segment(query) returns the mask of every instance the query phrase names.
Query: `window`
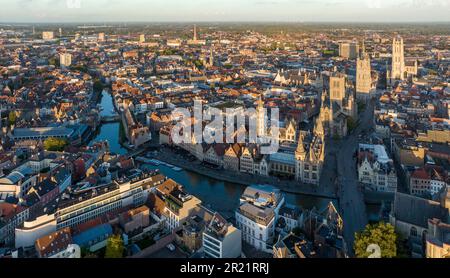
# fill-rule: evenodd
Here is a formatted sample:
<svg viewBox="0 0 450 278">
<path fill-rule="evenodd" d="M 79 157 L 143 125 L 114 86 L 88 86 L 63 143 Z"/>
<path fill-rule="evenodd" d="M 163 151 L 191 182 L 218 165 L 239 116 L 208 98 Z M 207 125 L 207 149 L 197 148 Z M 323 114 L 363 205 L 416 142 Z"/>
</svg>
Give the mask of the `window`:
<svg viewBox="0 0 450 278">
<path fill-rule="evenodd" d="M 414 227 L 412 227 L 410 232 L 410 236 L 413 237 L 417 237 L 418 233 L 416 228 Z"/>
</svg>

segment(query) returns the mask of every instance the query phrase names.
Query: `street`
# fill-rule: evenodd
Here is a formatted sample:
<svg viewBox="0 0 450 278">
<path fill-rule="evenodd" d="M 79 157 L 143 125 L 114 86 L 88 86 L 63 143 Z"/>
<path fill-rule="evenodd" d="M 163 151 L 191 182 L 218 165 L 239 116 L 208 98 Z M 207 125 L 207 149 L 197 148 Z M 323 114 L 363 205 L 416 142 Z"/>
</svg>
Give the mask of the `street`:
<svg viewBox="0 0 450 278">
<path fill-rule="evenodd" d="M 356 158 L 354 155 L 357 150 L 358 144 L 358 136 L 363 133 L 368 132 L 373 126 L 374 102 L 369 102 L 364 112 L 360 114 L 360 123 L 353 133 L 340 141 L 330 140 L 327 146 L 327 155 L 323 170 L 322 179 L 322 183 L 331 183 L 335 185 L 339 202 L 340 212 L 344 222 L 344 236 L 346 240 L 350 254 L 353 254 L 353 244 L 356 232 L 363 230 L 368 223 L 363 193 L 359 188 L 356 165 Z"/>
<path fill-rule="evenodd" d="M 354 155 L 358 147 L 358 136 L 363 133 L 367 132 L 373 127 L 374 107 L 374 102 L 369 102 L 365 110 L 360 116 L 360 123 L 354 132 L 345 139 L 340 146 L 340 150 L 338 153 L 338 161 L 337 165 L 338 175 L 338 194 L 340 202 L 340 207 L 343 219 L 344 219 L 344 235 L 351 255 L 353 252 L 353 245 L 355 237 L 355 233 L 363 230 L 368 223 L 365 203 L 363 194 L 359 187 L 356 165 L 356 158 Z"/>
</svg>

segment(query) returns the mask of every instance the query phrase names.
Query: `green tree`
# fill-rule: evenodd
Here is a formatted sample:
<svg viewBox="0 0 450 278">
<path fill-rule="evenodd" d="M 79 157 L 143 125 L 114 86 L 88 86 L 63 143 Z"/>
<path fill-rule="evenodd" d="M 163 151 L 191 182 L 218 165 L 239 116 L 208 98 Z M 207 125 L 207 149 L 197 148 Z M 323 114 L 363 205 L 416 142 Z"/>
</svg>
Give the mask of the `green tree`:
<svg viewBox="0 0 450 278">
<path fill-rule="evenodd" d="M 367 225 L 364 231 L 356 234 L 354 245 L 355 253 L 357 258 L 367 258 L 373 253 L 367 252 L 368 246 L 375 244 L 379 246 L 381 250 L 381 258 L 393 258 L 397 256 L 397 236 L 394 229 L 392 225 L 381 222 L 377 224 L 371 225 Z"/>
<path fill-rule="evenodd" d="M 49 151 L 60 152 L 64 151 L 68 144 L 68 141 L 64 139 L 54 138 L 49 138 L 44 141 L 44 146 L 45 150 Z"/>
<path fill-rule="evenodd" d="M 105 256 L 105 258 L 122 258 L 125 249 L 123 241 L 120 235 L 112 235 L 107 241 Z"/>
<path fill-rule="evenodd" d="M 195 59 L 194 64 L 198 69 L 203 69 L 204 66 L 202 61 L 200 60 L 196 60 Z"/>
<path fill-rule="evenodd" d="M 13 111 L 12 110 L 9 114 L 8 119 L 10 125 L 14 125 L 16 123 L 17 117 L 15 112 Z"/>
</svg>

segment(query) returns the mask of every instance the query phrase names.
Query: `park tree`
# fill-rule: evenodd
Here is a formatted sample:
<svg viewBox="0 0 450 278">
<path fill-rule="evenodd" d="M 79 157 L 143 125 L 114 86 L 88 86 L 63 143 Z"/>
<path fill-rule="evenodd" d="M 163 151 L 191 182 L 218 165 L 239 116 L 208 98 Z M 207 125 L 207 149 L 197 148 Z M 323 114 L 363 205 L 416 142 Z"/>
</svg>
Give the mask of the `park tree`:
<svg viewBox="0 0 450 278">
<path fill-rule="evenodd" d="M 15 112 L 13 111 L 12 110 L 9 114 L 8 119 L 8 121 L 10 125 L 14 125 L 16 123 L 17 117 Z"/>
<path fill-rule="evenodd" d="M 357 258 L 367 258 L 374 254 L 369 249 L 370 246 L 376 245 L 380 247 L 381 254 L 381 258 L 393 258 L 397 256 L 397 236 L 394 229 L 392 225 L 381 222 L 381 223 L 366 226 L 365 230 L 359 233 L 356 233 L 356 236 L 354 244 L 355 254 Z"/>
<path fill-rule="evenodd" d="M 114 235 L 109 238 L 108 237 L 105 254 L 105 258 L 121 258 L 123 257 L 124 249 L 125 251 L 124 243 L 120 235 Z"/>
<path fill-rule="evenodd" d="M 68 143 L 68 141 L 64 139 L 54 138 L 49 138 L 44 141 L 44 149 L 47 151 L 62 152 L 67 147 Z"/>
</svg>

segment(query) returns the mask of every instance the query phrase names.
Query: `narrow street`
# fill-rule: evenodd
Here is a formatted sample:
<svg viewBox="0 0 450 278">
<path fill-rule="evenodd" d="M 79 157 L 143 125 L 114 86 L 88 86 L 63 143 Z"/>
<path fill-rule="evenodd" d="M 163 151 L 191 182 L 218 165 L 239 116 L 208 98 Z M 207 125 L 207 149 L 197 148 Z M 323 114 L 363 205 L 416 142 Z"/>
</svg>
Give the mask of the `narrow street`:
<svg viewBox="0 0 450 278">
<path fill-rule="evenodd" d="M 354 132 L 338 144 L 339 151 L 337 152 L 338 194 L 340 206 L 340 211 L 344 220 L 344 235 L 351 255 L 353 252 L 353 245 L 355 237 L 355 233 L 364 229 L 368 222 L 367 218 L 366 207 L 363 194 L 359 187 L 356 164 L 357 162 L 354 155 L 358 147 L 358 136 L 370 130 L 373 126 L 374 106 L 373 101 L 367 105 L 364 112 L 360 116 L 360 123 Z"/>
</svg>

